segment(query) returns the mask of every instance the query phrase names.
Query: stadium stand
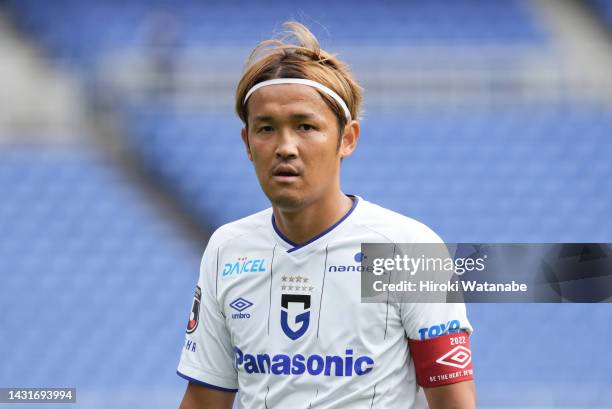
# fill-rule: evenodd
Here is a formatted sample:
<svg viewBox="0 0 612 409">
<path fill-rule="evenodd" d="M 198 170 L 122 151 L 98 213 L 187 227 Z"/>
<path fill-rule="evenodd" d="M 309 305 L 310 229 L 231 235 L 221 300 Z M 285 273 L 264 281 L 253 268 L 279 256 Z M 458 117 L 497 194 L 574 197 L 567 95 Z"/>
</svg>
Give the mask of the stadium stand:
<svg viewBox="0 0 612 409">
<path fill-rule="evenodd" d="M 606 221 L 612 205 L 612 192 L 602 188 L 601 181 L 612 176 L 612 167 L 608 159 L 612 154 L 612 142 L 608 136 L 612 121 L 612 116 L 602 108 L 575 106 L 506 106 L 486 109 L 466 108 L 422 110 L 406 108 L 401 112 L 370 110 L 362 124 L 362 135 L 358 149 L 344 164 L 343 183 L 345 191 L 357 193 L 402 213 L 410 215 L 434 227 L 448 241 L 551 241 L 610 240 Z M 233 114 L 184 114 L 160 107 L 142 111 L 133 111 L 130 116 L 132 145 L 154 172 L 175 189 L 180 198 L 217 226 L 268 206 L 259 188 L 239 135 L 241 123 Z"/>
<path fill-rule="evenodd" d="M 171 1 L 157 0 L 152 2 L 140 0 L 126 2 L 114 0 L 94 3 L 75 0 L 63 0 L 50 3 L 33 0 L 8 0 L 25 28 L 34 34 L 53 55 L 80 64 L 93 64 L 100 55 L 124 48 L 147 47 L 153 40 L 150 29 L 161 14 L 175 26 L 174 42 L 176 46 L 186 46 L 214 41 L 214 46 L 249 44 L 267 37 L 272 27 L 278 27 L 279 22 L 292 18 L 314 19 L 313 30 L 325 41 L 331 32 L 334 43 L 382 44 L 414 44 L 433 43 L 524 44 L 546 41 L 546 32 L 522 1 L 484 2 L 477 0 L 461 0 L 450 2 L 438 0 L 424 2 L 416 1 L 359 2 L 356 7 L 347 7 L 346 2 L 333 2 L 315 1 L 307 3 L 295 0 L 282 2 L 271 1 L 242 3 L 221 1 L 207 2 L 203 8 L 201 2 L 189 0 L 176 7 Z"/>
<path fill-rule="evenodd" d="M 92 148 L 0 147 L 0 232 L 0 353 L 0 385 L 75 386 L 84 394 L 77 407 L 150 408 L 175 407 L 185 383 L 174 374 L 203 243 L 188 242 L 121 171 Z M 368 107 L 358 151 L 344 163 L 343 189 L 428 223 L 447 241 L 540 242 L 611 241 L 612 193 L 606 184 L 612 175 L 611 112 L 599 106 L 575 102 L 563 104 L 442 107 L 386 109 Z M 157 18 L 174 20 L 176 34 L 163 40 L 173 49 L 192 46 L 251 46 L 288 18 L 314 19 L 313 31 L 334 44 L 428 44 L 494 46 L 548 45 L 548 32 L 523 1 L 387 1 L 384 8 L 363 2 L 282 2 L 199 2 L 144 1 L 6 0 L 20 25 L 51 57 L 71 62 L 83 78 L 96 73 L 98 60 L 122 48 L 146 50 L 155 40 L 150 31 Z M 473 340 L 480 407 L 611 407 L 612 362 L 608 351 L 612 330 L 606 305 L 510 305 L 470 304 L 468 313 L 476 330 Z M 183 112 L 164 99 L 135 105 L 116 104 L 126 129 L 125 142 L 151 173 L 206 225 L 217 226 L 268 206 L 245 155 L 239 135 L 241 124 L 228 108 L 224 113 Z M 128 401 L 136 395 L 145 401 Z"/>
<path fill-rule="evenodd" d="M 595 10 L 601 17 L 606 23 L 610 30 L 612 30 L 612 1 L 608 0 L 591 0 L 590 2 L 593 6 Z"/>
<path fill-rule="evenodd" d="M 174 373 L 182 343 L 191 295 L 197 275 L 202 244 L 191 243 L 152 205 L 146 195 L 98 152 L 88 148 L 46 148 L 22 146 L 0 149 L 0 184 L 3 190 L 0 205 L 0 347 L 2 363 L 0 367 L 0 385 L 38 387 L 78 387 L 80 407 L 102 407 L 109 402 L 108 391 L 143 388 L 152 390 L 176 387 L 176 396 L 156 402 L 148 396 L 142 397 L 141 407 L 176 406 L 184 384 Z M 101 401 L 97 401 L 87 393 L 101 391 Z"/>
<path fill-rule="evenodd" d="M 362 138 L 355 154 L 344 162 L 343 183 L 344 189 L 430 224 L 447 242 L 552 242 L 607 241 L 611 239 L 608 219 L 612 206 L 612 193 L 601 184 L 612 176 L 612 142 L 609 137 L 612 121 L 610 112 L 600 107 L 579 105 L 531 106 L 472 107 L 395 112 L 370 110 L 362 125 Z M 606 355 L 606 339 L 612 334 L 610 328 L 597 326 L 609 315 L 606 305 L 556 306 L 552 305 L 472 304 L 467 308 L 476 331 L 473 339 L 481 405 L 527 407 L 536 402 L 544 407 L 584 407 L 589 401 L 596 406 L 612 402 L 605 385 L 610 379 L 612 364 L 601 357 Z M 239 135 L 240 121 L 230 114 L 186 114 L 166 108 L 149 106 L 146 111 L 133 110 L 129 116 L 131 144 L 154 174 L 174 189 L 178 197 L 193 208 L 198 215 L 219 225 L 268 206 L 245 155 Z M 575 345 L 584 345 L 590 353 L 582 354 L 575 350 Z M 577 373 L 584 374 L 578 386 L 575 382 Z"/>
<path fill-rule="evenodd" d="M 147 203 L 147 199 L 100 155 L 89 150 L 73 149 L 52 150 L 27 147 L 0 150 L 0 183 L 3 187 L 3 199 L 0 203 L 0 221 L 3 234 L 0 239 L 1 281 L 0 349 L 3 353 L 3 364 L 0 368 L 0 385 L 76 386 L 82 394 L 79 407 L 169 407 L 180 396 L 183 383 L 174 373 L 178 351 L 182 343 L 183 323 L 197 269 L 199 250 L 188 243 Z M 585 401 L 606 402 L 612 364 L 605 358 L 612 329 L 606 324 L 609 313 L 606 305 L 508 305 L 476 304 L 469 306 L 470 317 L 476 329 L 473 339 L 480 402 L 503 404 L 561 401 L 583 407 Z M 123 391 L 133 400 L 128 403 L 122 401 L 117 391 Z M 437 142 L 428 146 L 427 150 L 437 151 Z M 139 390 L 167 392 L 138 394 Z M 574 384 L 578 372 L 583 385 Z M 575 350 L 577 345 L 588 354 Z M 520 231 L 529 236 L 525 227 Z"/>
</svg>

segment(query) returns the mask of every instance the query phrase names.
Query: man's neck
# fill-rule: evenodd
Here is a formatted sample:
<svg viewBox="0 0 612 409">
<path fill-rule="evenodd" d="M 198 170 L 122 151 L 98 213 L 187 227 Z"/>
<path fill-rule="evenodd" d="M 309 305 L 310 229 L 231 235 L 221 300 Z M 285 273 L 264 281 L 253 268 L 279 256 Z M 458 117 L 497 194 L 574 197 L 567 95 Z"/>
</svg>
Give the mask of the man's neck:
<svg viewBox="0 0 612 409">
<path fill-rule="evenodd" d="M 298 210 L 292 211 L 287 211 L 279 209 L 275 207 L 273 209 L 276 226 L 284 236 L 294 243 L 303 243 L 317 236 L 336 223 L 344 217 L 351 208 L 353 204 L 353 200 L 338 190 L 337 194 L 326 199 L 315 202 Z"/>
</svg>

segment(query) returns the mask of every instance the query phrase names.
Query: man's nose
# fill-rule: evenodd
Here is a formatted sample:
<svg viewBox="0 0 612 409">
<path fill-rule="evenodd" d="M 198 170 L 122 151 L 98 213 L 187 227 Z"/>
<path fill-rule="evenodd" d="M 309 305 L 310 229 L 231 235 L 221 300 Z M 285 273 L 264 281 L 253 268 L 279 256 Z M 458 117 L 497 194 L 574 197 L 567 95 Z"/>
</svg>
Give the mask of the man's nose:
<svg viewBox="0 0 612 409">
<path fill-rule="evenodd" d="M 291 129 L 284 128 L 279 131 L 278 137 L 278 142 L 276 150 L 276 156 L 285 160 L 290 159 L 296 158 L 298 155 L 297 142 L 297 137 Z"/>
</svg>

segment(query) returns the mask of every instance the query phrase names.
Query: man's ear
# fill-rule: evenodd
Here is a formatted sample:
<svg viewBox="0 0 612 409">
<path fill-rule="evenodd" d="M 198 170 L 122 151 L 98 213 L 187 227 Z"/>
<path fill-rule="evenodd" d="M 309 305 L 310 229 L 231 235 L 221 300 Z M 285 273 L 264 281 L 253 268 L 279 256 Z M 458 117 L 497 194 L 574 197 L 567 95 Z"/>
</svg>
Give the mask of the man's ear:
<svg viewBox="0 0 612 409">
<path fill-rule="evenodd" d="M 341 145 L 339 150 L 340 152 L 340 157 L 343 158 L 347 157 L 351 155 L 355 149 L 360 135 L 360 126 L 359 122 L 355 120 L 351 120 L 344 128 L 344 132 L 342 136 Z"/>
<path fill-rule="evenodd" d="M 252 155 L 251 154 L 250 147 L 248 139 L 248 132 L 246 127 L 243 127 L 241 131 L 241 137 L 245 146 L 247 153 L 247 155 L 250 161 L 253 161 Z"/>
</svg>

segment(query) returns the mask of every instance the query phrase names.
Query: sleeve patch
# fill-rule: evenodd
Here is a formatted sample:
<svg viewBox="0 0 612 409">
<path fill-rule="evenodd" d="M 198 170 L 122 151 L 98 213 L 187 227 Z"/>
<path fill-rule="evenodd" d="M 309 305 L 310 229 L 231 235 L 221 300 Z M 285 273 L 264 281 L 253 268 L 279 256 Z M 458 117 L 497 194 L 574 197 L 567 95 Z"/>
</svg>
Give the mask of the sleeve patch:
<svg viewBox="0 0 612 409">
<path fill-rule="evenodd" d="M 201 297 L 202 294 L 200 286 L 196 286 L 189 319 L 187 325 L 186 333 L 191 334 L 197 329 L 200 317 L 200 313 Z"/>
</svg>

